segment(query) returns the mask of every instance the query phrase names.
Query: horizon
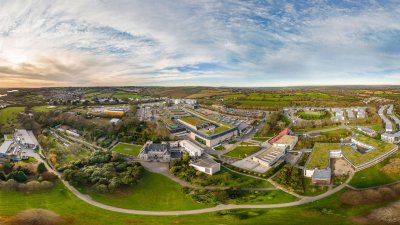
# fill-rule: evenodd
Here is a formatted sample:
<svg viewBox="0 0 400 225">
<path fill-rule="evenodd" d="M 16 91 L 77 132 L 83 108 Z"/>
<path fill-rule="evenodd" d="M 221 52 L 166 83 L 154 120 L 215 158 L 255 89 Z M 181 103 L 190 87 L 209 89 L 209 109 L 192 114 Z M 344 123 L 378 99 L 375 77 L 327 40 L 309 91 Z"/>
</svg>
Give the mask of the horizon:
<svg viewBox="0 0 400 225">
<path fill-rule="evenodd" d="M 136 86 L 185 87 L 270 88 L 336 86 L 385 86 L 400 85 L 400 7 L 394 0 L 378 3 L 373 1 L 361 2 L 340 1 L 324 2 L 270 1 L 266 2 L 250 1 L 195 1 L 117 1 L 109 2 L 84 0 L 78 2 L 54 1 L 5 1 L 0 11 L 0 88 Z"/>
</svg>

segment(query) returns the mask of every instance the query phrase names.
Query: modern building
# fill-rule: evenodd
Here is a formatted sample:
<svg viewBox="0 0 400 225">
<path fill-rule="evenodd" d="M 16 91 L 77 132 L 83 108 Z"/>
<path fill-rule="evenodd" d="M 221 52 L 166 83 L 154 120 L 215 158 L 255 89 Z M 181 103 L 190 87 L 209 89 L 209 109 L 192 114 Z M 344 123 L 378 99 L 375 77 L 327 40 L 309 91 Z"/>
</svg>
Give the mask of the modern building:
<svg viewBox="0 0 400 225">
<path fill-rule="evenodd" d="M 21 159 L 21 151 L 17 144 L 16 146 L 14 143 L 14 141 L 6 140 L 0 146 L 0 163 L 3 162 L 17 161 Z"/>
<path fill-rule="evenodd" d="M 389 105 L 383 105 L 383 107 L 382 105 L 378 111 L 378 114 L 384 122 L 385 126 L 385 131 L 388 132 L 392 132 L 393 130 L 392 122 L 386 117 L 384 113 L 387 108 L 391 109 L 390 108 L 390 107 L 387 106 Z"/>
<path fill-rule="evenodd" d="M 180 147 L 186 152 L 188 153 L 190 157 L 199 157 L 204 153 L 204 149 L 192 142 L 188 140 L 183 140 L 179 142 Z"/>
<path fill-rule="evenodd" d="M 298 141 L 298 137 L 296 136 L 288 135 L 284 135 L 281 137 L 273 143 L 273 146 L 277 147 L 275 148 L 280 148 L 286 150 L 292 150 Z"/>
<path fill-rule="evenodd" d="M 377 135 L 377 132 L 371 128 L 369 127 L 362 126 L 358 126 L 357 129 L 358 130 L 371 137 L 373 137 Z"/>
<path fill-rule="evenodd" d="M 386 132 L 381 134 L 381 140 L 386 142 L 391 143 L 397 144 L 400 143 L 400 131 L 395 133 L 390 133 Z"/>
<path fill-rule="evenodd" d="M 204 158 L 193 161 L 191 161 L 189 165 L 193 167 L 195 169 L 202 172 L 207 174 L 212 175 L 220 171 L 221 167 L 220 163 L 216 162 L 213 160 L 209 158 Z"/>
<path fill-rule="evenodd" d="M 328 168 L 324 169 L 315 169 L 313 174 L 311 178 L 313 180 L 311 181 L 313 185 L 329 185 L 331 182 L 331 177 L 332 175 L 331 168 Z"/>
<path fill-rule="evenodd" d="M 252 158 L 253 161 L 257 162 L 262 165 L 268 167 L 270 167 L 276 163 L 279 159 L 285 155 L 285 148 L 281 148 L 272 146 L 273 147 L 271 147 L 264 151 L 260 154 L 253 157 Z"/>
</svg>

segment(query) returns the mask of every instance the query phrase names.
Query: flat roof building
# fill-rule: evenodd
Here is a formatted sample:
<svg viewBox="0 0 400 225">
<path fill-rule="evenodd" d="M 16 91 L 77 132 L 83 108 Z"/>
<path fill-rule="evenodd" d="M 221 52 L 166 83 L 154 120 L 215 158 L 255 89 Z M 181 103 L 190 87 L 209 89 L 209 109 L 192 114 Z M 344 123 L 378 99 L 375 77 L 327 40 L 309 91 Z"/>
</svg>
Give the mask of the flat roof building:
<svg viewBox="0 0 400 225">
<path fill-rule="evenodd" d="M 202 172 L 207 174 L 212 175 L 220 171 L 221 167 L 220 163 L 214 161 L 214 160 L 207 158 L 203 158 L 205 159 L 200 159 L 195 161 L 191 161 L 189 165 L 193 167 L 195 169 Z"/>
<path fill-rule="evenodd" d="M 189 156 L 194 157 L 199 157 L 204 153 L 204 149 L 199 146 L 198 146 L 194 143 L 188 140 L 183 140 L 179 142 L 179 144 L 183 149 L 185 151 L 189 153 Z"/>
<path fill-rule="evenodd" d="M 278 148 L 281 148 L 286 150 L 287 149 L 292 150 L 296 144 L 298 140 L 298 137 L 296 136 L 288 135 L 284 135 L 281 137 L 273 143 L 273 147 L 274 146 Z"/>
</svg>

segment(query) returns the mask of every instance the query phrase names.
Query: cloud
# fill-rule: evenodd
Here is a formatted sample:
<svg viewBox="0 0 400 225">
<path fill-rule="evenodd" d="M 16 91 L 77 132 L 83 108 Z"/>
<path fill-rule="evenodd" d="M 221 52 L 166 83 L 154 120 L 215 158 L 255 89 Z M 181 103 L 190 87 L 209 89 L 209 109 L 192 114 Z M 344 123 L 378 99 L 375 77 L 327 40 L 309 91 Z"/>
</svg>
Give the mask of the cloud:
<svg viewBox="0 0 400 225">
<path fill-rule="evenodd" d="M 0 86 L 63 86 L 120 85 L 179 85 L 183 83 L 192 85 L 255 86 L 279 86 L 303 84 L 325 84 L 333 82 L 340 84 L 363 84 L 400 82 L 387 71 L 396 69 L 400 58 L 400 8 L 395 1 L 375 2 L 343 1 L 339 2 L 309 1 L 300 3 L 296 1 L 191 1 L 187 0 L 177 1 L 130 1 L 126 0 L 112 1 L 46 1 L 34 2 L 18 0 L 3 2 L 0 12 Z M 386 81 L 382 81 L 381 76 L 387 77 Z"/>
</svg>

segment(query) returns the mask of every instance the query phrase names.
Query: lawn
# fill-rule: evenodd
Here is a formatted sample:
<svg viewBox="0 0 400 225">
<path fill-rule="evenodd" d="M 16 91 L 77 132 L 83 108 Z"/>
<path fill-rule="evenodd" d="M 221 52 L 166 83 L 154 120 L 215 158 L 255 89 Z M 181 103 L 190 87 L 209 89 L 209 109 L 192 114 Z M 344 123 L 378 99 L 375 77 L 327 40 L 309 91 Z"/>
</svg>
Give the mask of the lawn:
<svg viewBox="0 0 400 225">
<path fill-rule="evenodd" d="M 130 209 L 151 210 L 169 211 L 176 210 L 184 210 L 204 208 L 210 207 L 213 205 L 208 205 L 195 202 L 181 190 L 181 186 L 168 178 L 160 174 L 153 173 L 146 171 L 142 178 L 136 186 L 127 189 L 123 191 L 112 194 L 100 194 L 87 189 L 84 192 L 88 194 L 96 201 L 109 205 L 117 207 Z"/>
<path fill-rule="evenodd" d="M 236 199 L 232 199 L 229 203 L 234 204 L 270 204 L 283 203 L 296 201 L 297 199 L 296 197 L 280 190 L 275 190 L 271 191 L 245 191 L 245 193 L 241 197 Z"/>
<path fill-rule="evenodd" d="M 0 126 L 2 126 L 9 127 L 14 125 L 16 121 L 17 117 L 17 114 L 24 111 L 25 109 L 25 107 L 7 107 L 9 108 L 1 109 L 0 112 Z"/>
<path fill-rule="evenodd" d="M 390 176 L 385 173 L 381 171 L 381 168 L 388 164 L 389 160 L 393 158 L 398 158 L 400 157 L 400 153 L 398 153 L 394 155 L 373 166 L 357 172 L 352 179 L 349 184 L 354 187 L 358 188 L 362 188 L 371 187 L 382 185 L 398 181 L 400 181 L 400 174 Z"/>
<path fill-rule="evenodd" d="M 225 150 L 225 147 L 221 145 L 218 146 L 213 149 L 215 150 L 219 150 L 217 151 Z"/>
<path fill-rule="evenodd" d="M 0 190 L 0 222 L 7 217 L 29 208 L 42 208 L 51 210 L 59 214 L 68 221 L 69 225 L 91 224 L 102 225 L 142 224 L 147 225 L 181 224 L 190 225 L 204 224 L 213 225 L 225 224 L 240 225 L 268 224 L 281 225 L 320 225 L 321 223 L 332 225 L 351 225 L 355 223 L 351 218 L 356 215 L 360 215 L 365 213 L 370 209 L 375 208 L 383 204 L 374 204 L 352 207 L 342 205 L 338 200 L 342 192 L 333 195 L 327 198 L 304 205 L 300 206 L 287 208 L 263 209 L 224 210 L 224 211 L 194 215 L 176 216 L 152 216 L 132 215 L 113 212 L 97 208 L 81 201 L 70 192 L 59 182 L 55 188 L 45 192 L 29 193 L 23 193 L 11 191 Z"/>
<path fill-rule="evenodd" d="M 221 171 L 217 173 L 212 176 L 208 176 L 210 180 L 211 179 L 215 181 L 218 181 L 218 186 L 223 187 L 234 187 L 253 188 L 268 188 L 275 187 L 269 182 L 264 180 L 258 179 L 240 174 L 233 172 L 229 170 L 224 167 L 221 167 Z"/>
<path fill-rule="evenodd" d="M 315 143 L 314 147 L 311 154 L 310 158 L 307 164 L 306 165 L 306 169 L 316 169 L 314 168 L 324 169 L 328 167 L 329 163 L 329 151 L 334 150 L 340 150 L 340 143 Z"/>
<path fill-rule="evenodd" d="M 51 110 L 49 107 L 50 106 L 44 105 L 46 106 L 34 106 L 32 109 L 33 111 L 38 112 L 47 112 Z"/>
<path fill-rule="evenodd" d="M 112 151 L 115 151 L 119 153 L 124 154 L 135 156 L 138 156 L 142 147 L 141 145 L 136 145 L 125 143 L 119 143 L 113 147 Z"/>
<path fill-rule="evenodd" d="M 237 146 L 236 148 L 229 152 L 223 155 L 226 156 L 241 159 L 242 159 L 249 156 L 254 153 L 262 149 L 261 148 L 260 146 Z"/>
<path fill-rule="evenodd" d="M 304 192 L 300 193 L 301 195 L 306 196 L 316 196 L 326 192 L 328 189 L 328 187 L 326 186 L 318 186 L 312 185 L 311 181 L 312 182 L 311 178 L 305 177 L 304 176 L 303 181 Z"/>
</svg>

